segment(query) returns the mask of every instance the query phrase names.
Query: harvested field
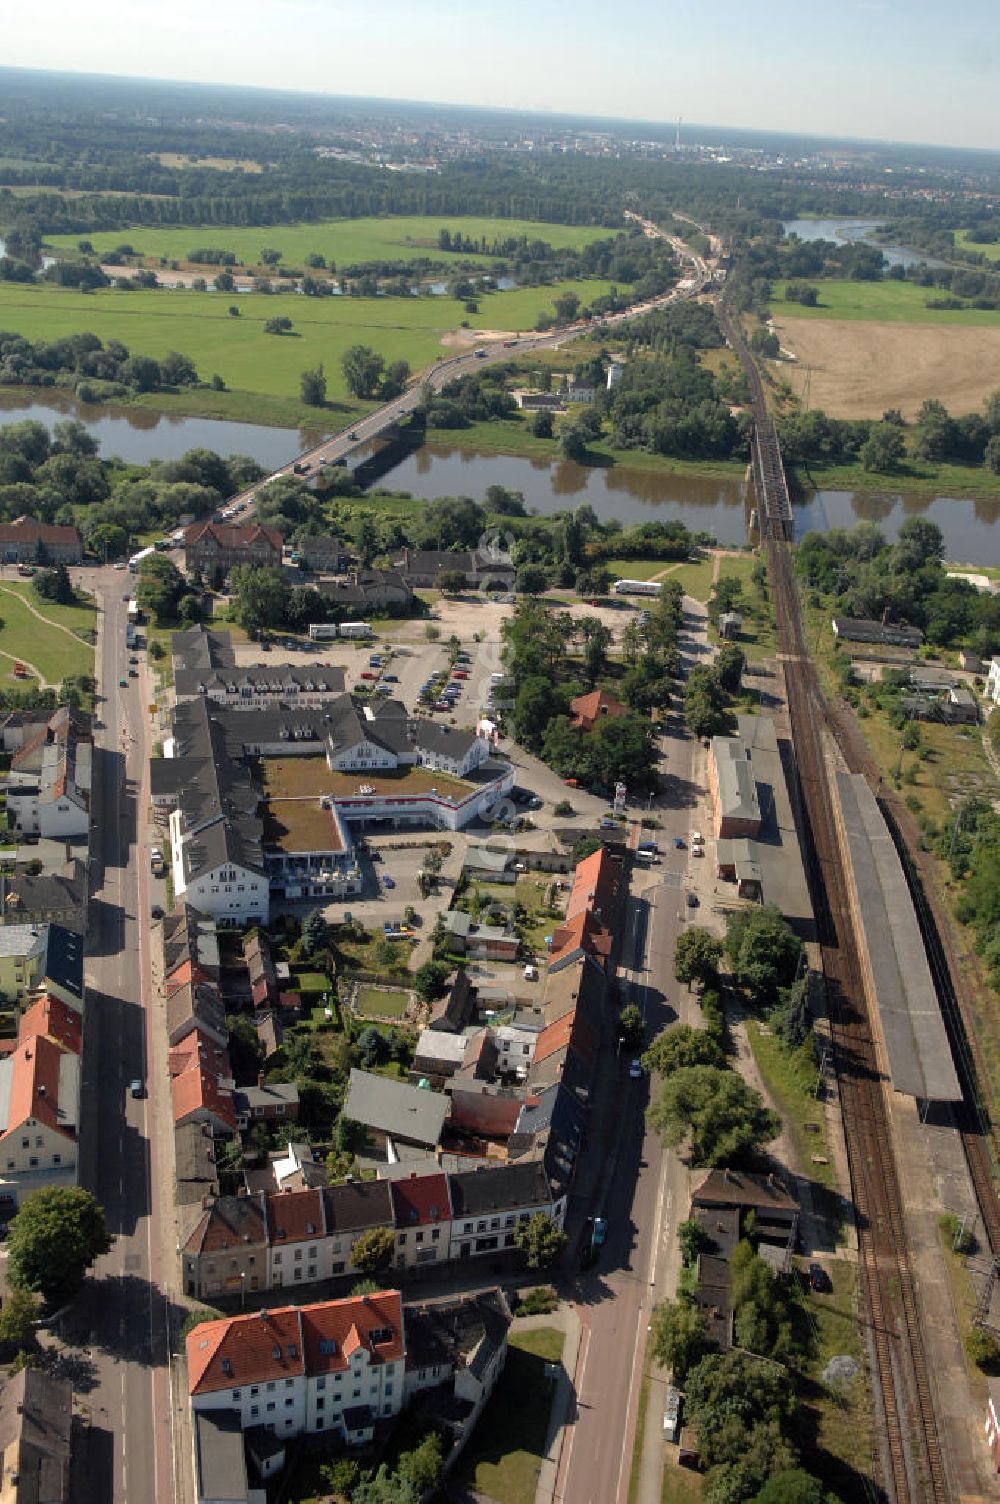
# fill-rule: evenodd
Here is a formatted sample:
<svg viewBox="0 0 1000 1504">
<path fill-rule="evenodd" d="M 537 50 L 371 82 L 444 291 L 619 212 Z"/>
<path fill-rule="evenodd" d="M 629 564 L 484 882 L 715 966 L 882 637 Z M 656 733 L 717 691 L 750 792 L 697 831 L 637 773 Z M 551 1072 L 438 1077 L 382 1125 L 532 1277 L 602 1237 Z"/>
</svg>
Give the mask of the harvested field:
<svg viewBox="0 0 1000 1504">
<path fill-rule="evenodd" d="M 783 347 L 796 357 L 796 362 L 782 362 L 774 369 L 801 396 L 807 372 L 811 372 L 809 405 L 842 418 L 878 417 L 888 408 L 898 408 L 906 418 L 913 419 L 925 397 L 937 397 L 955 415 L 980 409 L 986 396 L 1000 385 L 1000 324 L 993 327 L 791 317 L 775 316 L 775 327 Z"/>
</svg>

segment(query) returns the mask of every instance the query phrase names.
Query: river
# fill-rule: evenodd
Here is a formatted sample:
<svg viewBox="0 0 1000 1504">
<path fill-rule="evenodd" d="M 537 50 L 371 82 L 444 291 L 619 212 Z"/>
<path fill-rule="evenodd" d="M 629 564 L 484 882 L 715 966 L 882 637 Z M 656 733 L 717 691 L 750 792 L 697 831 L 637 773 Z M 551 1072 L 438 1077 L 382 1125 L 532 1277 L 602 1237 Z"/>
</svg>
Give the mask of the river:
<svg viewBox="0 0 1000 1504">
<path fill-rule="evenodd" d="M 782 228 L 785 235 L 796 234 L 801 241 L 829 240 L 861 243 L 881 250 L 889 266 L 898 265 L 908 267 L 921 263 L 934 267 L 944 267 L 947 263 L 909 247 L 884 244 L 873 235 L 881 221 L 849 219 L 810 219 L 791 220 L 782 222 Z"/>
<path fill-rule="evenodd" d="M 527 507 L 543 515 L 589 503 L 600 521 L 616 518 L 626 525 L 657 519 L 679 519 L 693 530 L 708 532 L 727 545 L 746 541 L 746 497 L 742 481 L 617 466 L 606 468 L 462 449 L 450 444 L 430 443 L 406 457 L 381 480 L 383 486 L 428 499 L 446 495 L 467 495 L 479 500 L 494 483 L 522 493 Z M 50 428 L 64 417 L 77 417 L 100 442 L 102 455 L 116 454 L 136 464 L 177 457 L 190 448 L 203 447 L 222 453 L 249 455 L 270 471 L 324 437 L 322 431 L 291 430 L 205 418 L 172 416 L 145 409 L 82 404 L 69 394 L 0 388 L 0 425 L 32 417 Z M 850 526 L 861 520 L 875 521 L 891 539 L 907 516 L 925 516 L 941 526 L 949 559 L 1000 565 L 1000 483 L 995 497 L 953 499 L 886 490 L 886 494 L 820 490 L 796 505 L 796 533 Z"/>
</svg>

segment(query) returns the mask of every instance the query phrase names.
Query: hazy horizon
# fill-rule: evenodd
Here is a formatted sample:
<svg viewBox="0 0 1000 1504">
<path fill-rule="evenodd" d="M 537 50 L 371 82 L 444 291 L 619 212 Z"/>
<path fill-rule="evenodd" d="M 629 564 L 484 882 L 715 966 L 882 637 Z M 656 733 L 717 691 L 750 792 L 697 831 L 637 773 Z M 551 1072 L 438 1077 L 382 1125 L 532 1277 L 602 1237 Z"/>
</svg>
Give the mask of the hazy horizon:
<svg viewBox="0 0 1000 1504">
<path fill-rule="evenodd" d="M 789 0 L 770 0 L 766 24 L 734 0 L 717 0 L 711 11 L 674 3 L 628 0 L 610 16 L 592 0 L 579 0 L 570 15 L 552 0 L 515 1 L 470 13 L 444 0 L 426 0 L 422 6 L 382 0 L 375 34 L 372 8 L 358 0 L 342 0 L 333 14 L 322 0 L 286 0 L 280 8 L 246 0 L 236 18 L 181 0 L 168 7 L 135 0 L 122 27 L 102 29 L 71 0 L 51 0 L 42 13 L 13 12 L 4 24 L 4 66 L 150 81 L 239 86 L 423 104 L 550 113 L 668 126 L 679 117 L 700 126 L 901 144 L 999 150 L 1000 130 L 994 79 L 1000 56 L 1000 8 L 975 0 L 943 21 L 927 0 L 851 0 L 844 6 L 820 5 L 811 12 Z"/>
</svg>

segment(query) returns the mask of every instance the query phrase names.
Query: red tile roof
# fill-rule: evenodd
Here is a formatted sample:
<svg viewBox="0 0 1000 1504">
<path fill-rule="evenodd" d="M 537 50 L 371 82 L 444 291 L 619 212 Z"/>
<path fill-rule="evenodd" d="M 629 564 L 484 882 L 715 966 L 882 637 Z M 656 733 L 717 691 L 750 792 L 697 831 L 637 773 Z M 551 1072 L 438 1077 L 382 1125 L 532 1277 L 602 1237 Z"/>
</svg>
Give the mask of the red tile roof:
<svg viewBox="0 0 1000 1504">
<path fill-rule="evenodd" d="M 451 1211 L 447 1176 L 443 1173 L 419 1176 L 415 1175 L 392 1181 L 391 1188 L 394 1216 L 397 1230 L 405 1230 L 411 1227 L 438 1224 L 451 1219 Z"/>
<path fill-rule="evenodd" d="M 325 1227 L 323 1199 L 321 1191 L 317 1189 L 281 1192 L 267 1197 L 267 1217 L 269 1238 L 272 1244 L 279 1246 L 323 1236 Z"/>
<path fill-rule="evenodd" d="M 18 1035 L 19 1043 L 39 1035 L 49 1036 L 67 1049 L 78 1055 L 82 1053 L 82 1015 L 58 998 L 44 994 L 33 1002 L 21 1018 Z"/>
<path fill-rule="evenodd" d="M 549 959 L 550 964 L 576 952 L 581 951 L 599 961 L 602 965 L 611 952 L 613 941 L 612 933 L 603 927 L 590 910 L 584 910 L 554 931 Z"/>
<path fill-rule="evenodd" d="M 594 909 L 607 924 L 611 922 L 615 913 L 622 871 L 620 862 L 602 847 L 577 865 L 565 916 L 570 919 L 585 909 Z"/>
<path fill-rule="evenodd" d="M 27 543 L 60 544 L 78 546 L 81 541 L 80 535 L 75 526 L 40 523 L 29 516 L 23 515 L 11 522 L 0 524 L 0 544 L 11 543 Z"/>
<path fill-rule="evenodd" d="M 534 1064 L 540 1063 L 559 1050 L 568 1047 L 573 1034 L 576 1017 L 576 1011 L 572 1010 L 542 1030 L 539 1034 L 533 1059 Z"/>
<path fill-rule="evenodd" d="M 274 529 L 264 528 L 260 524 L 234 525 L 219 524 L 209 521 L 201 521 L 193 524 L 186 529 L 184 539 L 185 546 L 190 547 L 209 538 L 213 540 L 219 549 L 229 551 L 249 548 L 262 541 L 267 541 L 280 557 L 283 546 L 283 536 Z"/>
<path fill-rule="evenodd" d="M 293 1306 L 205 1323 L 195 1328 L 187 1337 L 189 1391 L 195 1395 L 248 1384 L 298 1376 L 305 1373 L 300 1311 Z"/>
<path fill-rule="evenodd" d="M 369 1296 L 322 1302 L 298 1308 L 287 1307 L 200 1324 L 187 1337 L 188 1376 L 191 1395 L 206 1394 L 246 1385 L 311 1374 L 345 1370 L 352 1351 L 363 1345 L 373 1363 L 398 1362 L 404 1355 L 403 1303 L 398 1291 L 380 1291 Z M 373 1336 L 385 1339 L 373 1343 Z"/>
<path fill-rule="evenodd" d="M 587 732 L 598 720 L 618 718 L 626 714 L 626 707 L 613 696 L 602 690 L 592 692 L 574 699 L 569 704 L 575 723 Z"/>
<path fill-rule="evenodd" d="M 11 1087 L 6 1130 L 0 1135 L 0 1141 L 20 1130 L 29 1117 L 72 1140 L 76 1138 L 75 1124 L 71 1127 L 60 1121 L 59 1108 L 60 1062 L 68 1052 L 47 1035 L 37 1035 L 26 1039 L 12 1055 Z"/>
<path fill-rule="evenodd" d="M 232 1073 L 228 1050 L 217 1045 L 197 1027 L 177 1046 L 169 1051 L 168 1061 L 172 1079 L 172 1095 L 175 1126 L 179 1126 L 199 1113 L 206 1113 L 231 1132 L 236 1132 L 236 1116 L 233 1090 L 221 1082 L 232 1078 Z"/>
<path fill-rule="evenodd" d="M 402 1298 L 398 1291 L 380 1291 L 368 1296 L 313 1304 L 302 1309 L 302 1322 L 307 1372 L 311 1375 L 344 1370 L 352 1353 L 360 1346 L 368 1351 L 371 1361 L 388 1363 L 400 1360 L 405 1352 Z M 388 1339 L 372 1346 L 371 1333 L 388 1333 Z"/>
</svg>

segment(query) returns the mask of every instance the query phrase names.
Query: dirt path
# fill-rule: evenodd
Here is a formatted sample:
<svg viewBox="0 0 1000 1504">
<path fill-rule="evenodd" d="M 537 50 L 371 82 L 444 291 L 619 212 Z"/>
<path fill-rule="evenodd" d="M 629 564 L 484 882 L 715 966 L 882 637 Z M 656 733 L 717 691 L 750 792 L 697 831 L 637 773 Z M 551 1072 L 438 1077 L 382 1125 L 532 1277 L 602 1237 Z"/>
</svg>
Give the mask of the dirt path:
<svg viewBox="0 0 1000 1504">
<path fill-rule="evenodd" d="M 48 687 L 48 681 L 46 681 L 39 670 L 33 664 L 23 657 L 18 658 L 0 649 L 0 656 L 13 663 L 21 662 L 33 677 L 37 679 L 40 688 L 44 689 Z"/>
<path fill-rule="evenodd" d="M 9 586 L 0 585 L 0 592 L 9 595 L 22 603 L 29 613 L 49 627 L 64 633 L 76 643 L 83 643 L 83 639 L 70 628 L 46 616 L 35 607 L 26 596 L 9 588 Z"/>
</svg>

